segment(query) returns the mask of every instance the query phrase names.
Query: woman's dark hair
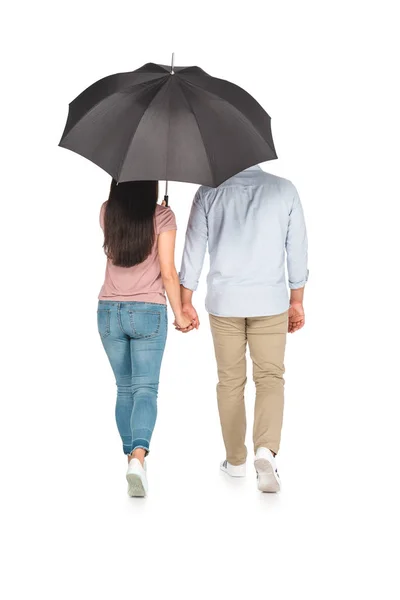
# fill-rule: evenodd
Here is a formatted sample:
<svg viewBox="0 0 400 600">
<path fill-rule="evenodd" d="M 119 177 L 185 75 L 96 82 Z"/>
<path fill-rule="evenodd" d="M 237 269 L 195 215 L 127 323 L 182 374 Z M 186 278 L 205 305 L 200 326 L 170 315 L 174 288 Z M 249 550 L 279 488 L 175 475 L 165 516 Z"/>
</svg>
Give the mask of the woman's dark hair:
<svg viewBox="0 0 400 600">
<path fill-rule="evenodd" d="M 155 239 L 154 218 L 158 195 L 158 181 L 138 181 L 118 183 L 113 179 L 111 186 L 109 198 L 106 206 L 104 218 L 104 249 L 107 256 L 115 266 L 130 267 L 141 263 L 150 255 Z"/>
</svg>

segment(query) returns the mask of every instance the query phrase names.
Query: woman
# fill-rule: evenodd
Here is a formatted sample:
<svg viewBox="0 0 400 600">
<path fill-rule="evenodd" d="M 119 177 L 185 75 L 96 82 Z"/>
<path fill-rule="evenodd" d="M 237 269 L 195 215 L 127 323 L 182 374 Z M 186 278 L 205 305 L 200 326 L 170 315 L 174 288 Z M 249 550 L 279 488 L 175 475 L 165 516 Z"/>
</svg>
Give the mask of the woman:
<svg viewBox="0 0 400 600">
<path fill-rule="evenodd" d="M 158 183 L 150 181 L 127 182 L 118 184 L 113 180 L 108 201 L 101 207 L 100 222 L 104 232 L 104 247 L 107 258 L 105 281 L 99 295 L 98 318 L 98 327 L 102 342 L 115 376 L 117 387 L 116 419 L 123 446 L 123 451 L 128 457 L 128 495 L 133 496 L 145 496 L 148 488 L 145 461 L 156 419 L 159 375 L 167 334 L 167 311 L 165 295 L 166 290 L 174 314 L 177 328 L 185 332 L 193 328 L 190 320 L 182 312 L 179 280 L 174 263 L 176 224 L 174 213 L 170 209 L 157 204 L 158 192 Z"/>
</svg>

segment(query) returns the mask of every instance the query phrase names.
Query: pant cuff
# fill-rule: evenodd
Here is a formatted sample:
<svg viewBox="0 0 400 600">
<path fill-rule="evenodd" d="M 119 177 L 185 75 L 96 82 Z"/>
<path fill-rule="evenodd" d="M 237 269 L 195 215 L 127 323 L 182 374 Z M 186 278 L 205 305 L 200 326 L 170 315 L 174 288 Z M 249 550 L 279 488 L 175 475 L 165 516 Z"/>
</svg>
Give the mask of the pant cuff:
<svg viewBox="0 0 400 600">
<path fill-rule="evenodd" d="M 239 466 L 245 464 L 247 459 L 247 454 L 239 457 L 228 457 L 227 455 L 227 461 L 233 466 Z"/>
<path fill-rule="evenodd" d="M 147 451 L 146 452 L 147 454 L 149 451 L 149 442 L 146 440 L 142 438 L 136 438 L 132 443 L 131 452 L 132 452 L 136 449 L 141 448 Z"/>
<path fill-rule="evenodd" d="M 273 443 L 260 443 L 255 446 L 254 447 L 254 453 L 256 454 L 258 449 L 260 448 L 264 448 L 268 449 L 276 455 L 277 453 L 278 455 L 279 448 L 279 444 Z"/>
</svg>

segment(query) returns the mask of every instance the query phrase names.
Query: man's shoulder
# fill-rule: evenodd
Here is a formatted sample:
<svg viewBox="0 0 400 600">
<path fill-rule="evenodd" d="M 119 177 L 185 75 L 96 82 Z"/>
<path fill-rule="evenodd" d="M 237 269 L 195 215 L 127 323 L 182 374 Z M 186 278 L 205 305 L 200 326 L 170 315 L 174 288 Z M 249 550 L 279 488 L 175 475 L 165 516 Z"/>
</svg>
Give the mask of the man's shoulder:
<svg viewBox="0 0 400 600">
<path fill-rule="evenodd" d="M 197 205 L 204 206 L 207 199 L 211 198 L 211 196 L 219 189 L 206 186 L 204 186 L 204 185 L 199 187 L 197 191 L 195 196 L 194 201 Z"/>
<path fill-rule="evenodd" d="M 247 178 L 246 180 L 240 179 L 241 173 L 229 179 L 216 188 L 205 186 L 200 186 L 197 191 L 196 198 L 199 201 L 208 197 L 216 196 L 218 192 L 228 188 L 232 188 L 251 185 L 257 186 L 266 185 L 273 187 L 281 193 L 285 194 L 290 193 L 296 193 L 296 188 L 292 181 L 286 178 L 281 177 L 265 171 L 260 168 L 260 169 L 251 174 L 252 176 Z"/>
<path fill-rule="evenodd" d="M 280 191 L 284 192 L 288 192 L 296 191 L 295 186 L 292 181 L 286 178 L 272 174 L 268 172 L 261 170 L 260 175 L 264 182 L 271 185 L 276 186 Z"/>
<path fill-rule="evenodd" d="M 268 183 L 277 185 L 283 188 L 287 188 L 294 187 L 294 184 L 288 179 L 271 174 L 260 169 L 253 179 L 255 185 L 262 183 Z M 233 177 L 224 182 L 219 186 L 215 188 L 206 186 L 200 186 L 197 191 L 196 195 L 202 197 L 212 193 L 218 192 L 218 190 L 228 187 L 234 187 L 249 184 L 251 180 L 245 182 Z"/>
<path fill-rule="evenodd" d="M 196 196 L 203 196 L 211 192 L 216 190 L 217 188 L 210 187 L 203 185 L 198 188 Z"/>
</svg>

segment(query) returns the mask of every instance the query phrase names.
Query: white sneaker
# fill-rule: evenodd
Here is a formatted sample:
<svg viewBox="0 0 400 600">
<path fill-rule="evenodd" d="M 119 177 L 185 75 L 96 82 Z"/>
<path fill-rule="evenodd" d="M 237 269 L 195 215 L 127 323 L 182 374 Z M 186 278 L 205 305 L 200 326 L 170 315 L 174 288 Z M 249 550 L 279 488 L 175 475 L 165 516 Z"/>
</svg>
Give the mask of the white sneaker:
<svg viewBox="0 0 400 600">
<path fill-rule="evenodd" d="M 254 463 L 257 472 L 258 484 L 258 489 L 263 492 L 271 492 L 269 493 L 279 492 L 281 487 L 279 475 L 277 469 L 275 457 L 269 449 L 261 447 L 257 451 Z"/>
<path fill-rule="evenodd" d="M 232 465 L 226 460 L 220 464 L 220 469 L 232 477 L 244 477 L 246 474 L 246 463 L 244 463 L 240 465 Z"/>
<path fill-rule="evenodd" d="M 131 497 L 143 497 L 147 494 L 148 490 L 148 485 L 146 471 L 146 466 L 145 462 L 143 467 L 140 461 L 136 458 L 132 458 L 129 463 L 126 478 L 128 482 L 128 495 Z"/>
</svg>

